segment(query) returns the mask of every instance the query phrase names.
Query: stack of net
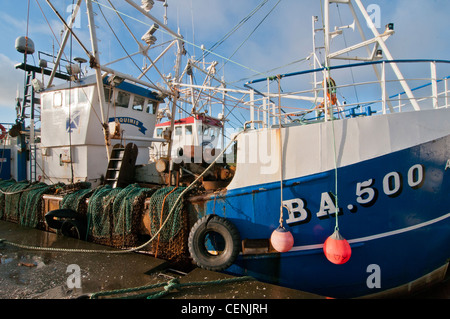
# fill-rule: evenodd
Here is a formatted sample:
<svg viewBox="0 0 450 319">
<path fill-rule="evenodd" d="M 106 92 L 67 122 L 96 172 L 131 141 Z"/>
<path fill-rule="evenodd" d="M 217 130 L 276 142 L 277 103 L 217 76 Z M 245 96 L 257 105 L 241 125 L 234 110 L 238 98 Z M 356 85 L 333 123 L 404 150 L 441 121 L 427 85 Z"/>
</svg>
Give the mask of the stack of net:
<svg viewBox="0 0 450 319">
<path fill-rule="evenodd" d="M 36 183 L 38 184 L 33 184 L 29 187 L 21 194 L 21 198 L 19 204 L 19 223 L 23 226 L 41 229 L 45 229 L 45 223 L 43 201 L 42 199 L 44 194 L 54 193 L 55 189 L 54 185 L 48 185 L 44 183 Z"/>
<path fill-rule="evenodd" d="M 112 245 L 112 207 L 115 197 L 122 189 L 120 188 L 113 188 L 109 185 L 104 185 L 97 188 L 89 199 L 89 202 L 87 210 L 88 228 L 88 240 L 101 244 L 108 245 Z"/>
<path fill-rule="evenodd" d="M 48 185 L 44 183 L 30 183 L 25 181 L 17 182 L 12 179 L 10 180 L 4 180 L 0 181 L 0 219 L 12 222 L 19 223 L 23 226 L 35 228 L 45 228 L 44 213 L 42 198 L 43 194 L 53 193 L 55 190 L 55 185 Z"/>
<path fill-rule="evenodd" d="M 10 185 L 4 188 L 3 192 L 4 198 L 4 207 L 3 218 L 7 221 L 18 223 L 19 221 L 19 212 L 20 200 L 24 190 L 30 186 L 29 182 L 21 181 L 22 182 L 17 182 Z"/>
<path fill-rule="evenodd" d="M 153 193 L 154 189 L 140 187 L 136 184 L 132 184 L 123 189 L 116 197 L 113 206 L 113 245 L 116 247 L 131 247 L 139 245 L 139 236 L 141 232 L 142 221 L 144 213 L 145 199 Z"/>
<path fill-rule="evenodd" d="M 124 188 L 113 188 L 109 185 L 101 186 L 97 188 L 90 198 L 87 212 L 88 222 L 88 240 L 98 243 L 119 248 L 129 247 L 133 247 L 139 244 L 139 239 L 144 209 L 144 202 L 146 197 L 154 191 L 151 189 L 143 188 L 136 184 L 132 184 Z"/>
<path fill-rule="evenodd" d="M 91 196 L 94 190 L 90 189 L 85 189 L 81 188 L 66 194 L 63 198 L 60 204 L 60 209 L 70 209 L 79 212 L 80 214 L 87 215 L 87 209 L 88 205 L 86 200 Z"/>
<path fill-rule="evenodd" d="M 12 179 L 8 180 L 0 180 L 0 219 L 5 221 L 6 217 L 5 207 L 6 203 L 6 197 L 7 189 L 11 186 L 17 183 L 16 182 L 16 181 Z"/>
<path fill-rule="evenodd" d="M 182 197 L 178 202 L 175 207 L 174 206 L 184 187 L 167 187 L 157 190 L 150 199 L 149 207 L 149 211 L 151 223 L 151 234 L 152 238 L 156 234 L 167 219 L 167 222 L 152 242 L 152 250 L 156 257 L 159 257 L 176 263 L 185 261 L 188 254 L 187 240 L 188 238 L 188 220 Z M 174 207 L 171 217 L 167 218 L 173 206 Z"/>
</svg>

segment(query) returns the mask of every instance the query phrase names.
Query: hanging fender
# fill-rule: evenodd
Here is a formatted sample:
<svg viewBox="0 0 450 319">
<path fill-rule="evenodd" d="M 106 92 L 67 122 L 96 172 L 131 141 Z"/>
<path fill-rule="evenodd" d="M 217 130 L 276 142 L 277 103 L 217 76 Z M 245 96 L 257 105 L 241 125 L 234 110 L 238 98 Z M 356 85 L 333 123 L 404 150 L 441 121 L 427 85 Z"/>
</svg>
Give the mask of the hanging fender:
<svg viewBox="0 0 450 319">
<path fill-rule="evenodd" d="M 239 233 L 236 227 L 228 219 L 215 215 L 207 215 L 197 221 L 192 228 L 189 235 L 188 245 L 190 254 L 195 263 L 201 268 L 212 271 L 221 271 L 231 266 L 236 259 L 240 251 L 240 247 L 241 243 Z"/>
<path fill-rule="evenodd" d="M 6 133 L 6 129 L 1 123 L 0 125 L 0 140 L 4 139 L 6 137 L 7 131 Z"/>
</svg>

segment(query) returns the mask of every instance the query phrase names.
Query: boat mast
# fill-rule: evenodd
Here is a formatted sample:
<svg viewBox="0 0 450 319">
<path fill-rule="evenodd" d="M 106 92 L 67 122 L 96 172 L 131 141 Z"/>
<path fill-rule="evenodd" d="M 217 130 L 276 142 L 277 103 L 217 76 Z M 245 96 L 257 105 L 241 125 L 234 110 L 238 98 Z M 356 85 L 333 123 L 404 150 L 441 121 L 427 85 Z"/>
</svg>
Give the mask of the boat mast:
<svg viewBox="0 0 450 319">
<path fill-rule="evenodd" d="M 131 0 L 124 0 L 129 4 L 156 23 L 158 25 L 172 36 L 176 40 L 177 44 L 177 49 L 176 60 L 174 69 L 175 73 L 175 76 L 172 87 L 168 88 L 171 90 L 172 100 L 171 122 L 170 129 L 171 135 L 168 144 L 168 155 L 171 161 L 171 152 L 173 145 L 173 136 L 172 136 L 174 128 L 175 114 L 177 105 L 179 85 L 176 83 L 179 83 L 180 74 L 181 58 L 185 54 L 183 38 L 180 33 L 179 29 L 177 34 L 167 26 L 167 1 L 164 2 L 165 12 L 164 23 L 159 20 L 150 14 L 148 12 Z M 171 176 L 170 172 L 172 171 L 172 164 L 170 169 L 169 176 Z"/>
<path fill-rule="evenodd" d="M 168 145 L 168 156 L 172 162 L 171 153 L 173 145 L 173 136 L 175 116 L 178 98 L 179 84 L 178 86 L 179 81 L 181 61 L 181 57 L 183 53 L 183 41 L 178 37 L 177 43 L 177 47 L 178 47 L 176 59 L 175 70 L 175 84 L 172 89 L 173 91 L 172 107 L 171 114 L 170 135 L 170 139 Z M 169 176 L 172 176 L 171 171 L 172 173 L 173 166 L 174 165 L 170 165 Z M 169 179 L 169 185 L 171 182 Z"/>
<path fill-rule="evenodd" d="M 68 28 L 66 28 L 63 38 L 56 60 L 54 64 L 54 67 L 50 76 L 47 86 L 49 88 L 53 85 L 53 81 L 57 71 L 59 65 L 66 45 L 69 38 L 70 33 L 71 35 L 71 30 L 74 23 L 80 7 L 82 0 L 77 0 L 77 2 L 74 9 L 69 23 Z M 56 11 L 49 1 L 47 1 L 54 11 L 56 12 Z"/>
<path fill-rule="evenodd" d="M 392 25 L 388 25 L 382 34 L 379 33 L 368 13 L 361 1 L 362 0 L 354 0 L 374 36 L 372 39 L 366 40 L 362 31 L 351 0 L 324 0 L 324 28 L 325 60 L 325 68 L 324 72 L 327 73 L 330 66 L 331 59 L 352 60 L 371 61 L 382 58 L 377 53 L 378 46 L 382 49 L 382 53 L 385 55 L 387 60 L 392 61 L 394 60 L 385 42 L 388 37 L 394 33 Z M 329 16 L 329 7 L 331 3 L 342 4 L 347 4 L 349 7 L 356 22 L 363 41 L 357 44 L 335 52 L 330 52 L 330 39 L 338 34 L 343 33 L 341 29 L 349 27 L 349 26 L 342 27 L 330 33 Z M 415 110 L 421 110 L 409 86 L 405 80 L 395 61 L 390 64 L 401 85 Z M 343 55 L 360 48 L 366 47 L 369 53 L 368 45 L 375 44 L 375 47 L 370 56 L 366 58 L 356 57 L 349 57 Z M 384 77 L 385 73 L 383 69 L 381 80 L 376 68 L 375 72 L 380 82 L 384 82 L 385 81 Z M 325 105 L 328 105 L 327 97 L 325 87 L 324 92 Z M 328 77 L 329 74 L 324 74 L 324 77 Z M 391 112 L 394 110 L 390 107 Z"/>
<path fill-rule="evenodd" d="M 110 145 L 108 123 L 104 116 L 104 108 L 106 104 L 105 99 L 103 84 L 103 80 L 100 65 L 100 55 L 99 55 L 97 38 L 96 34 L 94 18 L 92 4 L 91 0 L 86 0 L 87 12 L 89 24 L 89 29 L 92 48 L 90 63 L 91 67 L 95 69 L 96 80 L 96 84 L 97 88 L 100 107 L 102 126 L 104 133 L 105 143 L 107 154 L 108 161 L 110 160 L 110 156 L 109 145 Z"/>
</svg>

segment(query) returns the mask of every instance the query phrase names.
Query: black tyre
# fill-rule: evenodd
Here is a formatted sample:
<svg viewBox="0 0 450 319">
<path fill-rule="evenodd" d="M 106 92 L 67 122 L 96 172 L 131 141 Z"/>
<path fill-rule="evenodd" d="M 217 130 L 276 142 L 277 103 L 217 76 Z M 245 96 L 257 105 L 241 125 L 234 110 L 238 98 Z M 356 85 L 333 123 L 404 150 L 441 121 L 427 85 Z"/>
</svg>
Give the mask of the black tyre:
<svg viewBox="0 0 450 319">
<path fill-rule="evenodd" d="M 227 219 L 214 215 L 209 215 L 202 218 L 195 223 L 190 232 L 188 245 L 191 256 L 197 265 L 204 269 L 214 271 L 220 271 L 225 269 L 232 265 L 236 259 L 240 251 L 240 238 L 239 233 L 235 226 Z"/>
</svg>

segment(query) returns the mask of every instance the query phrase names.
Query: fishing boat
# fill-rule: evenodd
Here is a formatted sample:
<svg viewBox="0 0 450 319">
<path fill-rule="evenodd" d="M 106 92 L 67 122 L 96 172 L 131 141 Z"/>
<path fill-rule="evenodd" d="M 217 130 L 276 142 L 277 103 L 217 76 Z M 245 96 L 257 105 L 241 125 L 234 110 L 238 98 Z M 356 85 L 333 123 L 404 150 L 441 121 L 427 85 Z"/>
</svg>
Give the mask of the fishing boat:
<svg viewBox="0 0 450 319">
<path fill-rule="evenodd" d="M 41 137 L 45 172 L 53 170 L 52 182 L 94 182 L 91 193 L 83 191 L 84 209 L 73 209 L 89 218 L 98 217 L 87 231 L 87 238 L 115 245 L 126 242 L 119 233 L 99 234 L 118 225 L 124 230 L 116 209 L 106 210 L 126 189 L 130 203 L 140 196 L 140 204 L 131 210 L 131 231 L 137 236 L 125 246 L 135 245 L 160 257 L 178 259 L 183 254 L 198 267 L 238 275 L 248 275 L 265 282 L 336 298 L 375 297 L 396 293 L 406 294 L 443 279 L 448 269 L 450 229 L 449 195 L 450 184 L 450 120 L 448 80 L 449 60 L 395 60 L 385 43 L 395 32 L 392 22 L 380 34 L 361 1 L 324 1 L 321 27 L 317 28 L 319 17 L 312 17 L 313 40 L 312 69 L 252 79 L 241 89 L 226 87 L 225 82 L 215 76 L 214 63 L 207 69 L 191 58 L 182 72 L 180 65 L 184 50 L 182 37 L 147 12 L 144 1 L 142 6 L 126 1 L 173 36 L 169 46 L 178 46 L 174 79 L 164 81 L 166 88 L 138 80 L 130 84 L 131 77 L 95 63 L 96 55 L 88 54 L 96 76 L 60 87 L 49 87 L 41 92 L 42 116 Z M 226 119 L 224 106 L 227 100 L 248 110 L 248 121 L 225 141 L 208 148 L 202 146 L 211 142 L 212 136 L 199 127 L 225 132 Z M 59 93 L 78 92 L 78 99 L 68 118 L 56 113 L 44 121 L 46 97 L 53 97 L 53 107 L 67 101 L 66 111 L 75 99 L 55 98 Z M 130 154 L 129 169 L 119 186 L 117 176 L 106 190 L 108 170 L 114 167 L 116 151 Z M 336 2 L 349 9 L 354 19 L 353 24 L 332 28 L 330 24 L 331 5 Z M 334 51 L 330 42 L 348 29 L 360 31 L 362 42 Z M 100 168 L 91 167 L 70 181 L 62 167 L 74 167 L 75 159 L 91 164 L 91 153 Z M 42 194 L 45 215 L 59 210 L 65 201 L 63 194 Z M 347 83 L 349 72 L 373 73 L 373 78 L 357 83 Z M 222 107 L 220 116 L 205 115 L 204 109 L 212 100 Z M 184 75 L 192 76 L 195 69 L 206 78 L 201 86 L 182 79 Z M 96 114 L 87 112 L 96 102 L 103 113 L 101 125 L 91 125 Z M 191 107 L 189 117 L 175 119 L 178 103 L 185 103 Z M 61 134 L 57 139 L 48 139 L 46 127 L 57 123 Z M 405 77 L 401 69 L 412 70 L 415 65 L 427 75 Z M 355 88 L 368 93 L 365 101 L 349 99 Z M 109 202 L 103 199 L 102 214 L 95 215 L 90 205 L 100 205 L 99 197 L 111 196 Z M 366 23 L 374 37 L 366 38 L 362 30 Z M 117 112 L 114 117 L 106 117 L 107 104 Z M 119 124 L 133 126 L 120 134 Z M 144 127 L 151 136 L 138 138 Z M 324 46 L 316 44 L 319 35 L 323 37 Z M 87 5 L 92 20 L 92 3 L 88 0 Z M 124 139 L 132 142 L 125 152 Z M 113 147 L 114 138 L 120 141 L 119 146 Z M 122 105 L 120 94 L 128 97 Z M 79 93 L 88 90 L 86 99 Z M 357 9 L 365 20 L 360 22 Z M 109 95 L 118 99 L 105 99 Z"/>
</svg>

